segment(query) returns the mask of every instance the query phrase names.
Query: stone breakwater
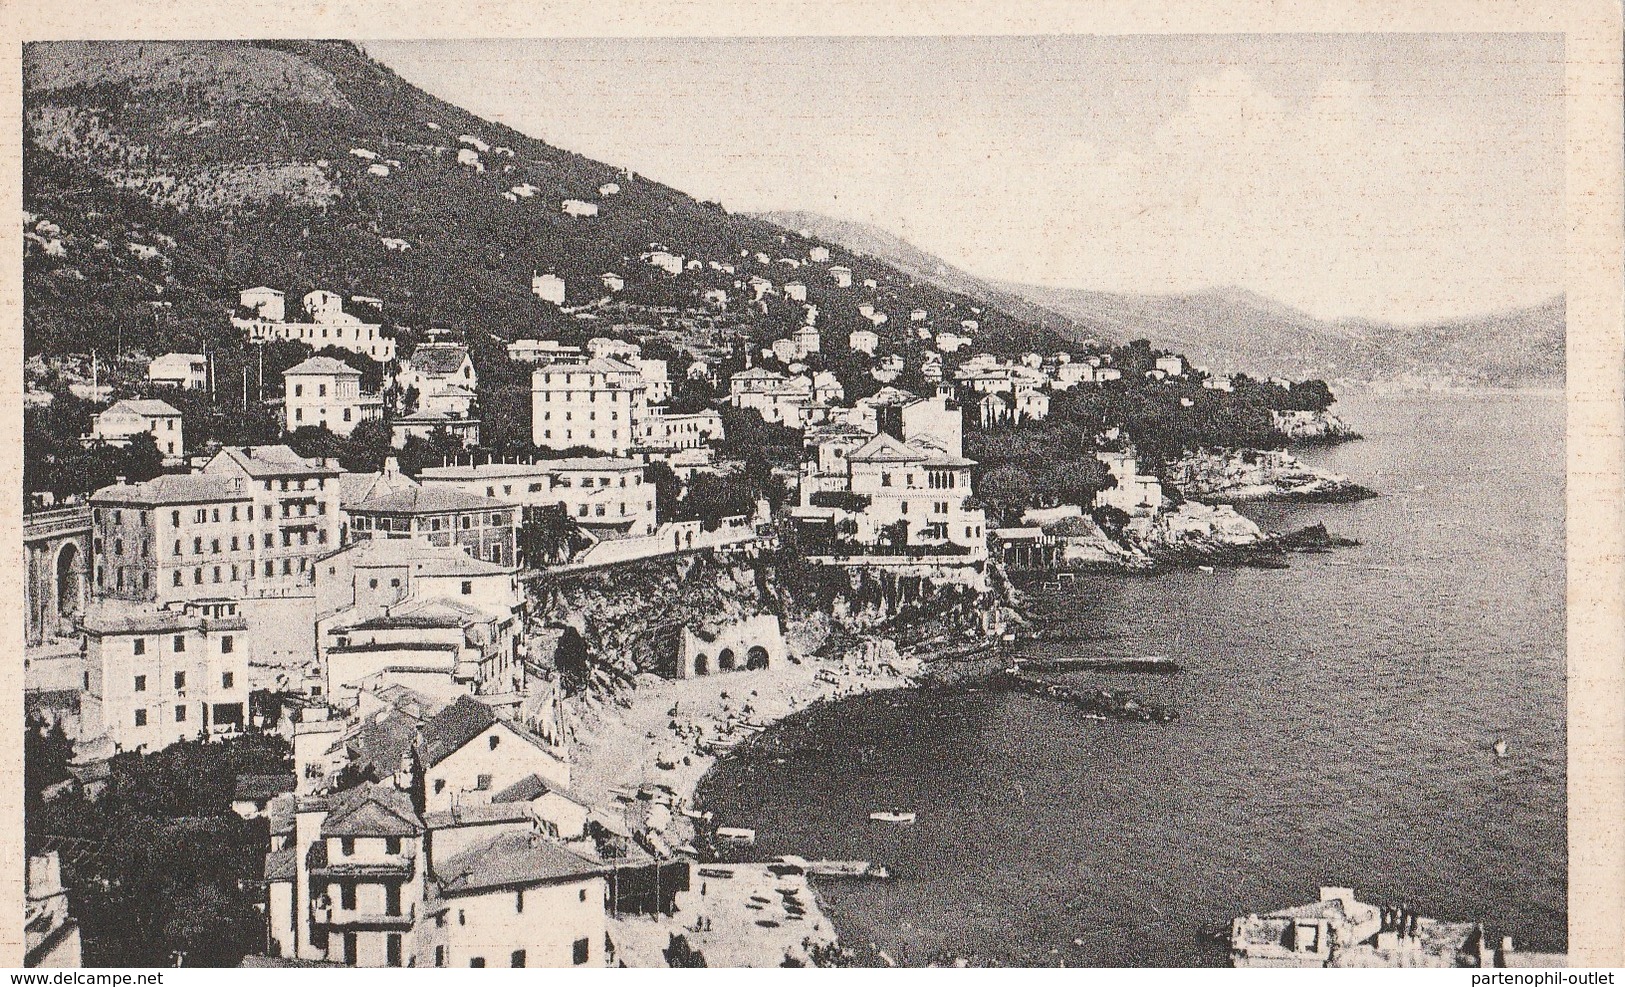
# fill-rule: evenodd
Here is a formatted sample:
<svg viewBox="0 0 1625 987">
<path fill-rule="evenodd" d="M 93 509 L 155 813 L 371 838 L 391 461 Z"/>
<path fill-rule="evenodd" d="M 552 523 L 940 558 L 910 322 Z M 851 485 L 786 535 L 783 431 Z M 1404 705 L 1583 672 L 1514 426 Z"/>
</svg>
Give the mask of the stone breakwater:
<svg viewBox="0 0 1625 987">
<path fill-rule="evenodd" d="M 1245 450 L 1200 451 L 1170 465 L 1163 478 L 1186 498 L 1206 503 L 1230 503 L 1254 501 L 1297 502 L 1346 502 L 1362 500 L 1377 496 L 1375 492 L 1340 474 L 1308 465 L 1283 450 Z"/>
</svg>

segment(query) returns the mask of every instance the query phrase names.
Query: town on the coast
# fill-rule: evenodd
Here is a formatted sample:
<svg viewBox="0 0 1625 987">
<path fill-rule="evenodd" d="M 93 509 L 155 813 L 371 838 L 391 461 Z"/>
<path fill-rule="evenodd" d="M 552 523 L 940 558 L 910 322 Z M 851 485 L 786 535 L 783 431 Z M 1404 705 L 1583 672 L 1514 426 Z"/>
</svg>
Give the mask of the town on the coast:
<svg viewBox="0 0 1625 987">
<path fill-rule="evenodd" d="M 1055 633 L 1025 612 L 1028 591 L 1094 574 L 1277 566 L 1349 543 L 1323 528 L 1265 531 L 1235 505 L 1354 501 L 1376 493 L 1298 458 L 1302 447 L 1354 439 L 1325 382 L 1210 370 L 1144 338 L 1106 338 L 1036 321 L 922 281 L 840 245 L 701 204 L 635 173 L 566 154 L 430 98 L 344 45 L 127 52 L 116 113 L 102 91 L 105 52 L 43 50 L 32 55 L 24 204 L 26 338 L 22 587 L 26 634 L 27 963 L 31 965 L 475 967 L 822 966 L 891 961 L 844 944 L 818 896 L 819 882 L 907 880 L 889 862 L 758 855 L 753 830 L 695 804 L 696 788 L 716 761 L 798 711 L 880 689 L 964 687 L 1017 689 L 1093 716 L 1170 724 L 1178 714 L 1124 691 L 1057 686 L 1023 644 Z M 1434 919 L 1328 887 L 1313 904 L 1239 917 L 1214 948 L 1238 966 L 1550 966 L 1464 915 Z M 272 118 L 274 99 L 173 95 L 174 64 L 180 80 L 267 79 L 300 89 L 301 110 Z M 1123 654 L 1119 671 L 1178 675 L 1178 660 Z M 905 827 L 930 806 L 874 806 L 873 825 Z M 135 147 L 163 135 L 165 154 L 206 162 L 184 172 Z M 265 143 L 248 163 L 225 154 L 236 133 Z"/>
</svg>

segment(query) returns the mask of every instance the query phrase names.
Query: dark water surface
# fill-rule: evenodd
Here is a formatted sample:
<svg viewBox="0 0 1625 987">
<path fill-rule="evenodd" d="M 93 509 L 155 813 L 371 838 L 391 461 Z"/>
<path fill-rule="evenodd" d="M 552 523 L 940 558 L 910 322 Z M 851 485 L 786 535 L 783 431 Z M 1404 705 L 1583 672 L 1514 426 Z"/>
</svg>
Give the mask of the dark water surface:
<svg viewBox="0 0 1625 987">
<path fill-rule="evenodd" d="M 1384 493 L 1363 504 L 1247 508 L 1265 527 L 1283 529 L 1317 521 L 1364 544 L 1328 555 L 1293 556 L 1290 569 L 1082 577 L 1074 588 L 1034 593 L 1032 610 L 1092 639 L 1043 645 L 1052 653 L 1107 656 L 1170 655 L 1187 667 L 1179 677 L 1072 674 L 1175 706 L 1182 718 L 1164 726 L 1099 722 L 1043 700 L 1019 695 L 900 693 L 862 698 L 814 710 L 776 729 L 792 753 L 754 744 L 723 760 L 702 785 L 701 800 L 723 823 L 758 828 L 760 853 L 881 860 L 899 875 L 891 884 L 821 884 L 821 892 L 847 942 L 877 945 L 907 964 L 959 955 L 1002 964 L 1222 964 L 1224 951 L 1198 941 L 1198 932 L 1237 915 L 1314 899 L 1318 884 L 1353 885 L 1364 900 L 1412 904 L 1438 918 L 1477 919 L 1526 948 L 1566 947 L 1563 405 L 1560 396 L 1347 396 L 1338 409 L 1367 439 L 1305 455 Z M 918 825 L 897 829 L 867 821 L 870 810 L 916 809 Z M 1490 750 L 1497 738 L 1509 745 L 1504 760 Z"/>
</svg>

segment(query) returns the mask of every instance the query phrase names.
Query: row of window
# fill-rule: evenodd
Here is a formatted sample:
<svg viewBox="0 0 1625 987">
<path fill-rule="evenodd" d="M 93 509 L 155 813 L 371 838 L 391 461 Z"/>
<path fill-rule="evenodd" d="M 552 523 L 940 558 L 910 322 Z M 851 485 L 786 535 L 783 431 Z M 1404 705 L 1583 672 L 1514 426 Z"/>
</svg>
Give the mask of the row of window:
<svg viewBox="0 0 1625 987">
<path fill-rule="evenodd" d="M 610 395 L 605 399 L 612 402 L 618 402 L 624 398 L 629 400 L 632 392 L 626 389 L 626 385 L 617 383 L 601 382 L 594 385 L 590 384 L 576 389 L 562 389 L 537 391 L 544 402 L 560 401 L 565 402 L 579 400 L 577 395 L 583 391 L 587 392 L 589 402 L 597 402 L 600 392 Z"/>
<path fill-rule="evenodd" d="M 607 437 L 610 441 L 619 441 L 621 433 L 619 429 L 609 429 Z M 574 429 L 564 429 L 562 439 L 567 442 L 577 437 Z M 597 440 L 597 429 L 588 430 L 587 439 L 592 440 Z M 553 430 L 544 430 L 544 439 L 553 439 Z"/>
<path fill-rule="evenodd" d="M 135 675 L 133 692 L 145 692 L 147 688 L 147 675 Z M 173 676 L 174 688 L 180 690 L 186 688 L 186 673 L 182 671 L 176 671 Z M 234 688 L 234 672 L 222 672 L 222 688 L 228 690 Z M 222 649 L 228 653 L 232 650 L 229 646 L 231 638 L 227 636 L 224 640 L 228 646 Z M 182 640 L 177 636 L 177 641 Z M 137 654 L 142 653 L 138 649 Z M 138 644 L 143 643 L 138 640 Z"/>
<path fill-rule="evenodd" d="M 172 636 L 172 652 L 177 653 L 185 653 L 186 635 L 177 634 Z M 221 636 L 221 654 L 231 654 L 234 650 L 234 635 L 227 634 Z M 136 656 L 146 655 L 146 638 L 133 638 L 132 653 Z M 175 685 L 177 689 L 185 687 L 185 672 L 175 672 Z M 145 676 L 137 676 L 136 691 L 144 691 Z M 229 674 L 225 686 L 230 688 Z"/>
<path fill-rule="evenodd" d="M 563 414 L 563 421 L 573 421 L 573 412 L 566 411 Z M 617 410 L 610 412 L 610 421 L 619 421 L 619 414 Z M 588 421 L 597 421 L 596 411 L 591 411 L 588 415 Z M 552 420 L 551 411 L 543 412 L 543 420 L 548 421 Z"/>
</svg>

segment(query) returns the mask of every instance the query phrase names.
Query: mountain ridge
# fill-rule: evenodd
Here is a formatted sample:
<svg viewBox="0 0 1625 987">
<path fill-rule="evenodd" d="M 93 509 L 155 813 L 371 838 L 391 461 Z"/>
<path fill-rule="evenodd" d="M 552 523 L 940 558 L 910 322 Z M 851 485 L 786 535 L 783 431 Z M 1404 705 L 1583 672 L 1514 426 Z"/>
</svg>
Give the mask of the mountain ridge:
<svg viewBox="0 0 1625 987">
<path fill-rule="evenodd" d="M 1564 375 L 1565 303 L 1561 296 L 1531 305 L 1460 318 L 1401 323 L 1368 318 L 1321 320 L 1276 299 L 1239 286 L 1215 286 L 1184 293 L 1156 295 L 1047 287 L 980 277 L 948 263 L 881 227 L 803 210 L 756 212 L 760 218 L 865 252 L 871 251 L 917 276 L 956 286 L 956 290 L 1031 312 L 1074 335 L 1091 332 L 1115 339 L 1147 338 L 1155 345 L 1177 349 L 1216 371 L 1241 371 L 1293 378 L 1312 377 L 1354 381 L 1536 386 L 1561 382 Z"/>
</svg>

